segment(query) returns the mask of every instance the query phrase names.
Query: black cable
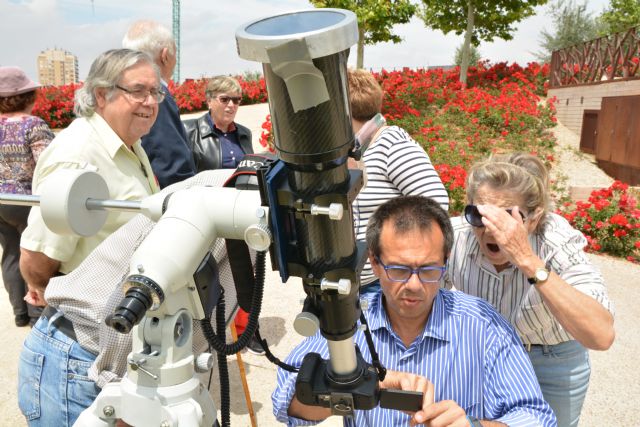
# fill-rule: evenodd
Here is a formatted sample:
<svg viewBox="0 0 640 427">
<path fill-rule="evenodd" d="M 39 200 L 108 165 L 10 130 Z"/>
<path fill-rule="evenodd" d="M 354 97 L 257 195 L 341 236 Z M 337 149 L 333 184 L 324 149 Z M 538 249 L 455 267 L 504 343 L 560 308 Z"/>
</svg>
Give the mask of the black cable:
<svg viewBox="0 0 640 427">
<path fill-rule="evenodd" d="M 210 322 L 210 316 L 200 321 L 204 335 L 209 343 L 217 353 L 228 355 L 232 355 L 240 351 L 246 346 L 258 327 L 258 321 L 261 309 L 265 278 L 266 252 L 257 252 L 256 256 L 255 277 L 255 287 L 253 291 L 251 307 L 248 318 L 248 322 L 244 332 L 239 336 L 237 341 L 231 344 L 227 344 L 224 332 L 221 335 L 214 332 Z M 215 311 L 224 311 L 218 308 Z"/>
<path fill-rule="evenodd" d="M 283 362 L 274 355 L 269 349 L 266 339 L 262 339 L 258 328 L 255 333 L 255 337 L 265 351 L 265 357 L 272 363 L 285 370 L 294 373 L 298 373 L 299 369 L 291 365 L 287 364 Z"/>
<path fill-rule="evenodd" d="M 365 326 L 364 333 L 368 348 L 371 354 L 372 360 L 372 364 L 376 370 L 379 380 L 383 381 L 386 376 L 387 369 L 380 362 L 378 354 L 375 348 L 368 324 L 364 315 L 364 311 L 361 311 L 360 318 L 361 323 Z"/>
<path fill-rule="evenodd" d="M 230 394 L 229 375 L 226 355 L 218 352 L 217 357 L 219 374 L 221 407 L 221 411 L 222 427 L 230 427 Z M 226 323 L 225 314 L 224 291 L 221 290 L 220 298 L 217 305 L 216 316 L 216 328 L 218 335 L 225 336 Z"/>
</svg>

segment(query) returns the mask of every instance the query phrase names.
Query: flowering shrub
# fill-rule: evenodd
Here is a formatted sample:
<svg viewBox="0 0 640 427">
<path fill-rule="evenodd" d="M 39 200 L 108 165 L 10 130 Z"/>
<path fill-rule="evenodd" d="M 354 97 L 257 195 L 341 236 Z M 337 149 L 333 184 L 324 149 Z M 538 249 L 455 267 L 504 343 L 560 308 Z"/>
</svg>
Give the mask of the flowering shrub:
<svg viewBox="0 0 640 427">
<path fill-rule="evenodd" d="M 553 159 L 552 150 L 556 142 L 547 129 L 555 123 L 554 108 L 541 103 L 540 95 L 545 93 L 549 67 L 531 63 L 524 68 L 514 64 L 499 63 L 491 66 L 485 62 L 469 68 L 468 87 L 463 91 L 459 79 L 459 69 L 404 70 L 390 72 L 383 70 L 375 75 L 385 92 L 382 111 L 390 125 L 397 125 L 405 129 L 425 148 L 449 193 L 451 214 L 456 215 L 462 211 L 465 201 L 465 189 L 466 171 L 473 162 L 492 153 L 517 150 L 535 153 L 549 164 Z M 260 143 L 265 147 L 273 147 L 270 117 L 264 122 Z"/>
<path fill-rule="evenodd" d="M 169 81 L 168 88 L 174 98 L 181 113 L 204 110 L 208 109 L 206 102 L 205 91 L 207 82 L 206 79 L 200 79 L 196 80 L 188 79 L 178 86 L 173 81 Z"/>
<path fill-rule="evenodd" d="M 79 84 L 69 84 L 71 85 L 45 87 L 39 90 L 34 109 L 33 114 L 42 118 L 52 128 L 62 128 L 68 126 L 75 117 L 73 113 L 74 97 L 75 90 L 83 85 Z M 181 85 L 176 85 L 173 81 L 169 82 L 168 87 L 181 113 L 204 110 L 208 109 L 205 94 L 207 79 L 187 79 Z M 239 76 L 235 76 L 242 88 L 242 104 L 248 104 L 262 103 L 267 101 L 267 94 L 264 79 L 246 79 Z"/>
<path fill-rule="evenodd" d="M 588 250 L 594 252 L 601 252 L 624 257 L 633 262 L 640 262 L 640 211 L 636 199 L 628 193 L 628 185 L 616 180 L 609 188 L 593 191 L 587 202 L 565 203 L 557 212 L 563 216 L 577 229 L 583 232 L 588 242 Z"/>
<path fill-rule="evenodd" d="M 68 84 L 70 85 L 42 87 L 38 92 L 34 108 L 32 114 L 41 118 L 53 129 L 58 128 L 62 128 L 68 126 L 75 117 L 73 111 L 75 90 L 81 87 L 81 84 Z"/>
<path fill-rule="evenodd" d="M 261 127 L 263 130 L 260 137 L 259 142 L 261 146 L 266 148 L 270 152 L 275 153 L 274 135 L 272 132 L 272 123 L 270 118 L 270 114 L 268 114 L 265 119 Z"/>
</svg>

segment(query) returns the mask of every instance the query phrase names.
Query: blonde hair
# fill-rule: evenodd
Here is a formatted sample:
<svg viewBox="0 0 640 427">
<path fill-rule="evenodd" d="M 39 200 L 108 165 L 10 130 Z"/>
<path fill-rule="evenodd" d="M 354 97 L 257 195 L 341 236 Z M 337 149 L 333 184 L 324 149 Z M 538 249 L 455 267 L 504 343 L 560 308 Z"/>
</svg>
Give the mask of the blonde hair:
<svg viewBox="0 0 640 427">
<path fill-rule="evenodd" d="M 539 231 L 550 208 L 549 183 L 549 176 L 547 168 L 539 158 L 531 154 L 519 152 L 495 155 L 486 160 L 474 164 L 470 170 L 467 179 L 467 201 L 472 204 L 479 187 L 486 185 L 495 190 L 512 192 L 521 196 L 526 209 L 531 213 L 539 210 L 541 219 L 538 223 L 537 230 Z"/>
<path fill-rule="evenodd" d="M 383 96 L 383 91 L 376 79 L 370 72 L 362 69 L 348 69 L 349 98 L 352 118 L 358 121 L 368 121 L 381 111 Z"/>
<path fill-rule="evenodd" d="M 237 93 L 242 95 L 242 89 L 240 84 L 237 79 L 227 76 L 217 76 L 210 79 L 207 84 L 205 92 L 206 97 L 210 100 L 214 98 L 221 93 Z"/>
</svg>

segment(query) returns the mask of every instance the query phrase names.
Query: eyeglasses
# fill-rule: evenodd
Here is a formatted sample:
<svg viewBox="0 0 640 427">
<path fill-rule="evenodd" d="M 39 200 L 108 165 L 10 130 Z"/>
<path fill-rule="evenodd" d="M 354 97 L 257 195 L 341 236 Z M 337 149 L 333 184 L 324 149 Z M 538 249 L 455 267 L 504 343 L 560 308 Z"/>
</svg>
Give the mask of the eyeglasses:
<svg viewBox="0 0 640 427">
<path fill-rule="evenodd" d="M 163 89 L 153 88 L 155 89 L 130 89 L 123 87 L 119 85 L 115 85 L 116 88 L 122 90 L 131 101 L 139 103 L 143 103 L 148 100 L 150 95 L 156 103 L 162 103 L 166 96 L 166 94 Z"/>
<path fill-rule="evenodd" d="M 416 274 L 421 282 L 425 284 L 439 282 L 442 278 L 446 270 L 446 266 L 424 266 L 414 269 L 408 266 L 400 265 L 385 265 L 381 260 L 379 256 L 376 256 L 376 260 L 384 269 L 388 278 L 394 282 L 405 283 L 410 279 L 413 274 Z"/>
<path fill-rule="evenodd" d="M 484 227 L 484 224 L 482 222 L 482 216 L 479 211 L 476 205 L 466 205 L 464 209 L 464 216 L 467 222 L 471 225 L 475 227 Z M 518 211 L 524 223 L 527 219 L 526 216 L 519 209 Z M 511 216 L 513 209 L 509 208 L 504 210 Z"/>
<path fill-rule="evenodd" d="M 227 104 L 231 101 L 232 102 L 236 105 L 240 105 L 241 101 L 242 101 L 242 97 L 219 96 L 218 96 L 217 98 L 219 102 L 223 104 Z"/>
</svg>

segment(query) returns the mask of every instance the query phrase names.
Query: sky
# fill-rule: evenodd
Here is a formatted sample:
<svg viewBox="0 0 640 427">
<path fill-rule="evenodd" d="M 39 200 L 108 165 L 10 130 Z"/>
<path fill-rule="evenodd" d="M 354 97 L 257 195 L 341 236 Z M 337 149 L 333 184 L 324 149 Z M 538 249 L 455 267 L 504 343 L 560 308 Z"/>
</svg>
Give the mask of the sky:
<svg viewBox="0 0 640 427">
<path fill-rule="evenodd" d="M 138 19 L 152 19 L 172 27 L 172 0 L 0 0 L 0 66 L 20 66 L 33 80 L 37 79 L 36 58 L 41 51 L 50 48 L 61 48 L 78 56 L 80 79 L 85 79 L 92 61 L 98 54 L 109 49 L 121 46 L 122 37 L 131 23 Z M 239 74 L 261 70 L 261 64 L 238 58 L 234 33 L 243 24 L 256 19 L 292 11 L 312 8 L 307 0 L 181 0 L 181 79 L 206 77 L 221 74 Z M 456 47 L 462 43 L 464 37 L 427 29 L 421 21 L 414 18 L 409 24 L 397 25 L 393 30 L 405 40 L 401 44 L 385 43 L 365 47 L 364 66 L 376 70 L 383 68 L 390 70 L 405 67 L 413 68 L 452 64 Z M 544 28 L 551 30 L 551 20 L 547 13 L 548 7 L 539 7 L 536 15 L 518 23 L 513 40 L 481 44 L 479 49 L 482 57 L 494 62 L 517 62 L 523 65 L 535 59 L 534 53 L 539 51 L 540 31 Z M 597 16 L 609 4 L 609 0 L 587 0 L 587 8 Z M 355 45 L 351 50 L 349 62 L 355 66 Z"/>
</svg>

